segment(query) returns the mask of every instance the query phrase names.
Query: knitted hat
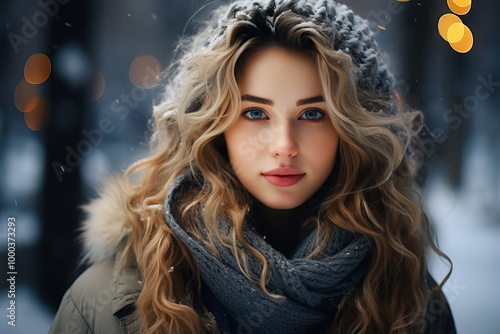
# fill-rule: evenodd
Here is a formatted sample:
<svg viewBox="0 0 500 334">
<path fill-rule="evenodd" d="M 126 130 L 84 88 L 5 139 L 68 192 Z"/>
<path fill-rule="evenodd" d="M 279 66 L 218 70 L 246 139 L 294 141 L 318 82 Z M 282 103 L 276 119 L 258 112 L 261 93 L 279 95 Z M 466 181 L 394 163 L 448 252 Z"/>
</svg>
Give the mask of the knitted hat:
<svg viewBox="0 0 500 334">
<path fill-rule="evenodd" d="M 303 17 L 305 22 L 310 22 L 316 25 L 329 40 L 334 49 L 350 56 L 356 69 L 356 82 L 359 88 L 373 93 L 393 95 L 393 79 L 387 68 L 378 55 L 378 46 L 374 39 L 374 34 L 366 20 L 355 14 L 347 6 L 328 0 L 238 0 L 216 11 L 214 16 L 219 18 L 217 23 L 208 33 L 208 40 L 205 47 L 210 48 L 227 38 L 227 28 L 238 22 L 247 22 L 266 35 L 274 34 L 274 28 L 281 14 L 290 11 Z"/>
</svg>

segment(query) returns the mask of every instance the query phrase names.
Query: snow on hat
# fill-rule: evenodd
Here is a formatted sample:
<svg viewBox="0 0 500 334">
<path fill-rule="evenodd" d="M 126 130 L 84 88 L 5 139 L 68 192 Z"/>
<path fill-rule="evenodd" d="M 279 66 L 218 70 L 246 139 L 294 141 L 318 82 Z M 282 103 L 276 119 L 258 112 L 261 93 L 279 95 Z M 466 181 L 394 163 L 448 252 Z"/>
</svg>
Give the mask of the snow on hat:
<svg viewBox="0 0 500 334">
<path fill-rule="evenodd" d="M 221 8 L 215 12 L 215 16 L 219 18 L 217 23 L 208 33 L 209 37 L 206 46 L 210 48 L 227 38 L 227 28 L 237 22 L 247 22 L 266 34 L 273 34 L 275 25 L 282 13 L 290 11 L 315 24 L 328 39 L 335 50 L 349 55 L 356 69 L 356 82 L 359 88 L 374 93 L 392 95 L 394 90 L 392 77 L 386 66 L 379 57 L 378 47 L 368 21 L 355 14 L 346 6 L 330 0 L 239 0 Z"/>
</svg>

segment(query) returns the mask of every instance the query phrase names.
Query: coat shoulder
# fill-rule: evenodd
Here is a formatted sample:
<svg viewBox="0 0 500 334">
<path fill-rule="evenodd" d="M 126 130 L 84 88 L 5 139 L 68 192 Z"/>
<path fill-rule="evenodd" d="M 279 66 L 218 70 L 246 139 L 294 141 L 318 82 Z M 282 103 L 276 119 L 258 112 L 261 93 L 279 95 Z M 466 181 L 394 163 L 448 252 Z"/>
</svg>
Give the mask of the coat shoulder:
<svg viewBox="0 0 500 334">
<path fill-rule="evenodd" d="M 427 278 L 428 284 L 431 289 L 431 296 L 425 316 L 425 334 L 456 334 L 456 329 L 454 320 L 448 301 L 440 289 L 436 289 L 437 283 L 429 273 Z"/>
<path fill-rule="evenodd" d="M 113 290 L 114 280 L 113 275 L 115 260 L 114 255 L 96 263 L 83 272 L 75 281 L 65 294 L 49 331 L 50 334 L 71 333 L 102 333 L 117 334 L 121 333 L 119 319 L 113 316 Z"/>
</svg>

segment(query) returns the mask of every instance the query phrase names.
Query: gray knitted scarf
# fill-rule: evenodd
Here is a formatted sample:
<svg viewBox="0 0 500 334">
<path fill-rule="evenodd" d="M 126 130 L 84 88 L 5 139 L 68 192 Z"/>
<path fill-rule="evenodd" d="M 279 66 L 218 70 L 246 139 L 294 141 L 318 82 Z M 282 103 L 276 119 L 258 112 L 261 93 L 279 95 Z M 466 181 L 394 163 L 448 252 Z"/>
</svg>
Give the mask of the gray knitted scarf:
<svg viewBox="0 0 500 334">
<path fill-rule="evenodd" d="M 342 297 L 356 289 L 360 284 L 367 269 L 366 257 L 369 250 L 369 242 L 366 238 L 358 237 L 342 229 L 337 229 L 330 239 L 321 256 L 311 259 L 306 258 L 315 247 L 315 233 L 311 233 L 298 246 L 289 259 L 274 248 L 250 226 L 244 226 L 244 234 L 246 241 L 261 253 L 267 260 L 270 272 L 270 280 L 266 286 L 268 291 L 286 297 L 279 299 L 268 296 L 258 284 L 245 277 L 238 266 L 233 250 L 219 246 L 220 257 L 216 257 L 211 253 L 194 237 L 177 222 L 173 214 L 176 196 L 184 190 L 195 186 L 186 176 L 182 175 L 175 180 L 166 198 L 166 217 L 169 225 L 177 236 L 186 246 L 197 261 L 202 279 L 220 302 L 233 321 L 239 332 L 254 333 L 304 333 L 322 323 L 333 320 Z M 262 266 L 254 256 L 246 252 L 250 272 L 259 278 Z M 221 228 L 229 230 L 229 222 L 220 219 Z M 220 319 L 215 319 L 218 324 Z"/>
</svg>

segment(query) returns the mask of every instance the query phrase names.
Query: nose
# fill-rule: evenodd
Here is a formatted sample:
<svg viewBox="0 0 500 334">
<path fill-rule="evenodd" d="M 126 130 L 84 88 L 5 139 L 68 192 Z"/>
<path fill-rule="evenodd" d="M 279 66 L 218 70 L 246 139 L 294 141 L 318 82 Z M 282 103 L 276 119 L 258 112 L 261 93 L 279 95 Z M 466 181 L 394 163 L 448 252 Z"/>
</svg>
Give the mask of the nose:
<svg viewBox="0 0 500 334">
<path fill-rule="evenodd" d="M 299 152 L 299 148 L 293 127 L 291 124 L 283 124 L 276 128 L 273 138 L 269 146 L 269 152 L 272 156 L 276 157 L 287 158 L 292 158 L 296 156 Z"/>
</svg>

